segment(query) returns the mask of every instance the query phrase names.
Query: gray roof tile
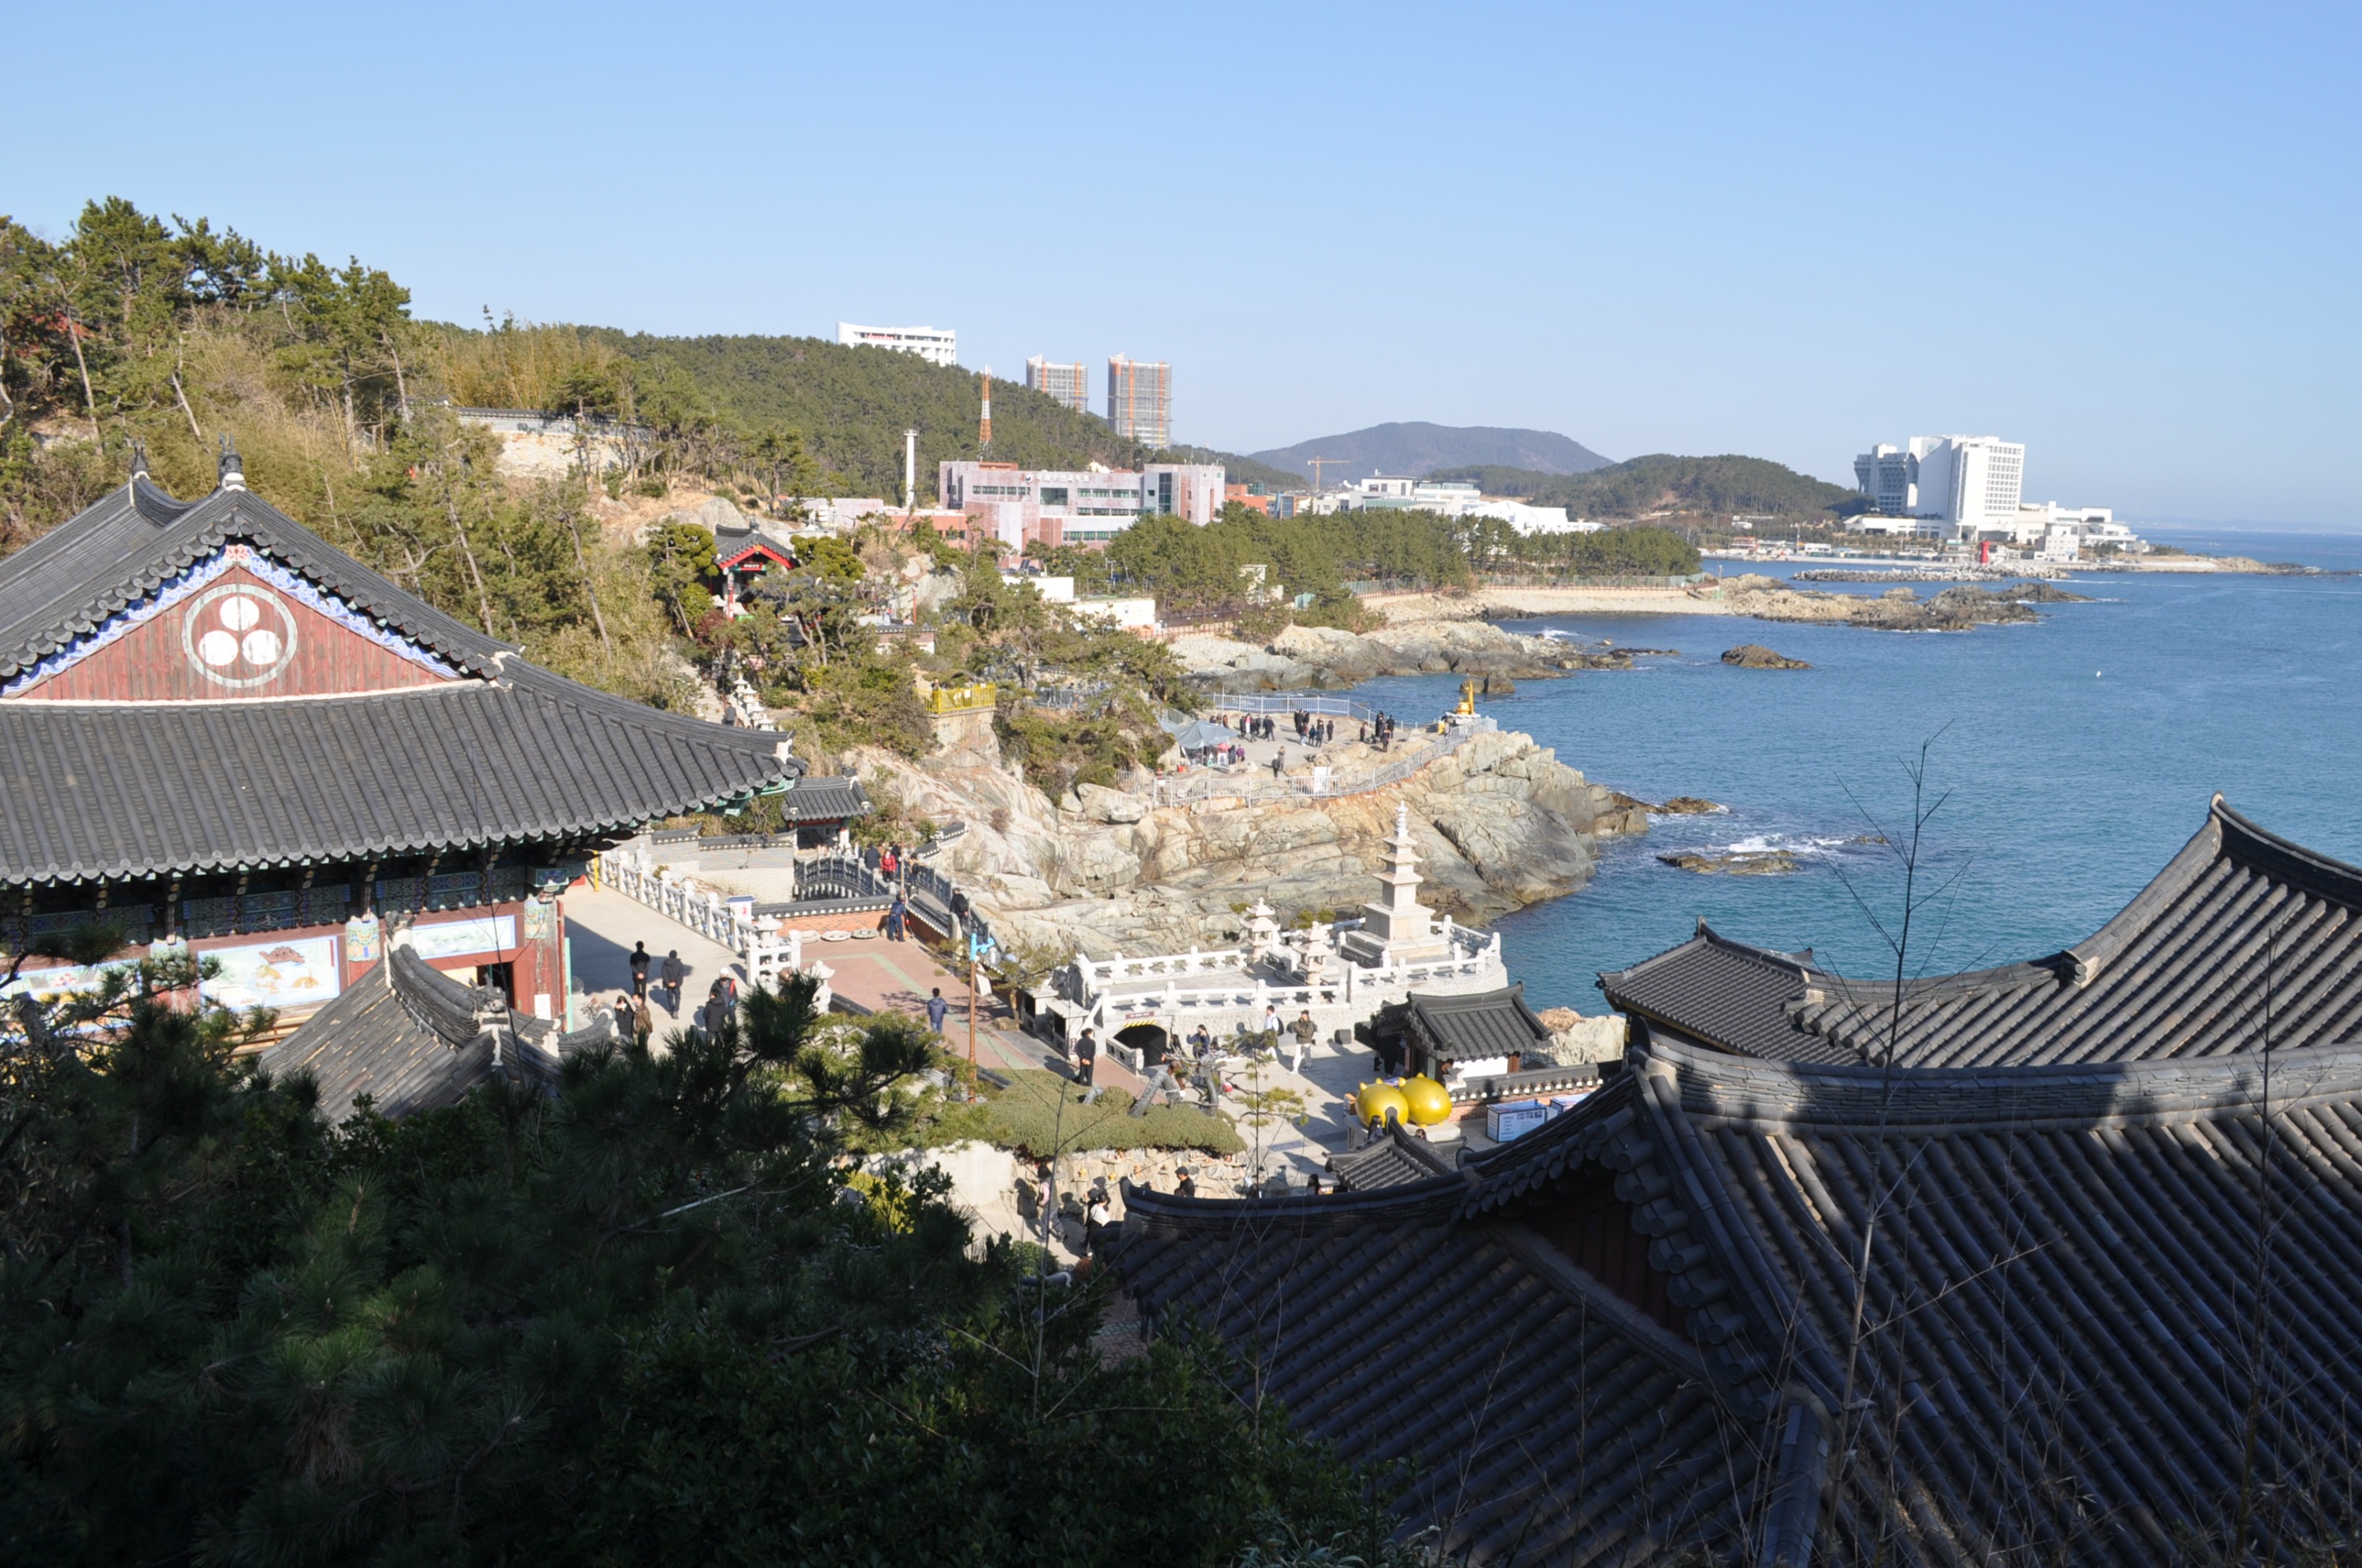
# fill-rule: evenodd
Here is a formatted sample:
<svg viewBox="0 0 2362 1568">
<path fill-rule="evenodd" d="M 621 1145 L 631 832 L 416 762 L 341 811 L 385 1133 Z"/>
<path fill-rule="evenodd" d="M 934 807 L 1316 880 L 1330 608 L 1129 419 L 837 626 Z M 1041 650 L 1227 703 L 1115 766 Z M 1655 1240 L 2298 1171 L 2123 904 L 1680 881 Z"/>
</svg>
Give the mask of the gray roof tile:
<svg viewBox="0 0 2362 1568">
<path fill-rule="evenodd" d="M 249 493 L 231 490 L 183 506 L 142 481 L 105 500 L 0 564 L 0 673 L 22 668 L 65 646 L 232 538 L 247 541 L 473 675 L 437 686 L 335 698 L 166 703 L 0 701 L 0 885 L 124 878 L 403 856 L 452 847 L 604 836 L 771 787 L 802 772 L 773 733 L 727 727 L 650 709 L 546 672 L 353 562 Z M 812 803 L 836 804 L 833 784 Z"/>
</svg>

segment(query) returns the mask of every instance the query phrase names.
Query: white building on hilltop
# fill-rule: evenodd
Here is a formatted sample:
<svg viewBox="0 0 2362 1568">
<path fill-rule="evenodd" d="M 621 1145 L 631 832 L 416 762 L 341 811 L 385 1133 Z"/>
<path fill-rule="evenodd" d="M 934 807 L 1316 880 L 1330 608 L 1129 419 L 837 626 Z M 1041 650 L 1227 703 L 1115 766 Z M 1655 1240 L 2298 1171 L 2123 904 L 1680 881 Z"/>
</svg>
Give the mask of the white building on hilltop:
<svg viewBox="0 0 2362 1568">
<path fill-rule="evenodd" d="M 953 329 L 941 329 L 929 326 L 871 326 L 839 321 L 838 326 L 839 343 L 850 346 L 871 346 L 913 353 L 933 364 L 950 366 L 957 364 L 956 332 Z"/>
<path fill-rule="evenodd" d="M 1511 498 L 1485 499 L 1478 486 L 1471 482 L 1427 480 L 1406 476 L 1374 475 L 1346 487 L 1324 506 L 1316 502 L 1313 511 L 1365 510 L 1405 510 L 1431 512 L 1449 517 L 1488 517 L 1507 522 L 1521 535 L 1600 532 L 1604 524 L 1569 518 L 1565 507 L 1537 506 Z"/>
</svg>

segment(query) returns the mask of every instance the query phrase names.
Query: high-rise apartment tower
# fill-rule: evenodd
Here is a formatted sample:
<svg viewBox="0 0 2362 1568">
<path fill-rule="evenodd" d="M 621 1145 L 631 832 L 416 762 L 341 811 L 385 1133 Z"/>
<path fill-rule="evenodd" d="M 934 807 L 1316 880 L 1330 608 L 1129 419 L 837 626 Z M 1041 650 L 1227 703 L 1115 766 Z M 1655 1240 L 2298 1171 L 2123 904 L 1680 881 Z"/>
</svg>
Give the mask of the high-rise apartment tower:
<svg viewBox="0 0 2362 1568">
<path fill-rule="evenodd" d="M 1108 417 L 1117 435 L 1137 440 L 1154 449 L 1171 446 L 1170 369 L 1166 362 L 1133 361 L 1119 354 L 1109 361 Z"/>
<path fill-rule="evenodd" d="M 1026 386 L 1048 395 L 1078 413 L 1088 413 L 1087 369 L 1083 363 L 1056 363 L 1036 356 L 1028 359 L 1026 367 Z"/>
</svg>

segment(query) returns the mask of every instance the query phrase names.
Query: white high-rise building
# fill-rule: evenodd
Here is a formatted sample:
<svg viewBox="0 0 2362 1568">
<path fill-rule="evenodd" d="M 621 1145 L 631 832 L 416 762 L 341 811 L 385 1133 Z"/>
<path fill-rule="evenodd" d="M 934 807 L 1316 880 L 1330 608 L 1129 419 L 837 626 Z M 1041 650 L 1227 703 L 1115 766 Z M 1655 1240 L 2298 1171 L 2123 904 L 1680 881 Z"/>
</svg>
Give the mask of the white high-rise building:
<svg viewBox="0 0 2362 1568">
<path fill-rule="evenodd" d="M 1958 526 L 1963 533 L 2014 527 L 2022 491 L 2025 447 L 1991 436 L 1913 436 L 1904 447 L 1879 445 L 1854 458 L 1859 490 L 1874 500 L 1880 515 L 1938 520 Z"/>
<path fill-rule="evenodd" d="M 869 326 L 842 321 L 838 323 L 839 343 L 850 346 L 874 346 L 914 353 L 932 363 L 947 367 L 957 363 L 956 334 L 955 329 L 940 329 L 930 326 Z"/>
</svg>

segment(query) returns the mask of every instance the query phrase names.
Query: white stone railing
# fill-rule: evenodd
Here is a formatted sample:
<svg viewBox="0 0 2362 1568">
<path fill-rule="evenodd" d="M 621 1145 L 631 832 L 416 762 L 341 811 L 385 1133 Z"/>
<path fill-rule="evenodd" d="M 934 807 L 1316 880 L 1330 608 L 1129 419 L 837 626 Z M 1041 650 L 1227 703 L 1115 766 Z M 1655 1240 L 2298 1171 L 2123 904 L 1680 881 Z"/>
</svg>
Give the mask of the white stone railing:
<svg viewBox="0 0 2362 1568">
<path fill-rule="evenodd" d="M 1086 999 L 1116 983 L 1227 971 L 1246 971 L 1256 956 L 1247 948 L 1200 951 L 1194 948 L 1183 954 L 1128 957 L 1120 954 L 1098 961 L 1078 954 L 1072 964 Z M 1457 956 L 1479 957 L 1488 954 L 1498 957 L 1500 933 L 1480 932 L 1458 924 L 1448 916 L 1438 917 L 1439 934 L 1450 944 Z M 1335 976 L 1349 968 L 1374 978 L 1388 972 L 1341 963 L 1321 985 L 1332 988 L 1339 983 Z M 1337 922 L 1337 929 L 1360 927 L 1360 920 Z"/>
<path fill-rule="evenodd" d="M 809 972 L 822 981 L 816 1005 L 824 1010 L 831 1001 L 828 982 L 833 972 L 816 962 L 807 970 L 802 955 L 802 933 L 793 930 L 780 934 L 740 915 L 719 895 L 681 882 L 668 871 L 651 868 L 624 848 L 602 854 L 599 861 L 602 885 L 633 899 L 742 957 L 749 985 L 775 988 L 785 975 Z"/>
<path fill-rule="evenodd" d="M 1119 993 L 1102 989 L 1079 998 L 1094 1028 L 1109 1029 L 1118 1016 L 1148 1010 L 1169 1017 L 1206 1010 L 1261 1012 L 1265 1007 L 1308 1009 L 1319 1007 L 1375 1008 L 1419 988 L 1454 980 L 1506 976 L 1496 938 L 1477 952 L 1425 961 L 1401 963 L 1372 968 L 1346 962 L 1317 978 L 1274 980 L 1263 976 L 1241 976 L 1225 985 L 1185 987 L 1170 977 L 1162 988 Z"/>
</svg>

